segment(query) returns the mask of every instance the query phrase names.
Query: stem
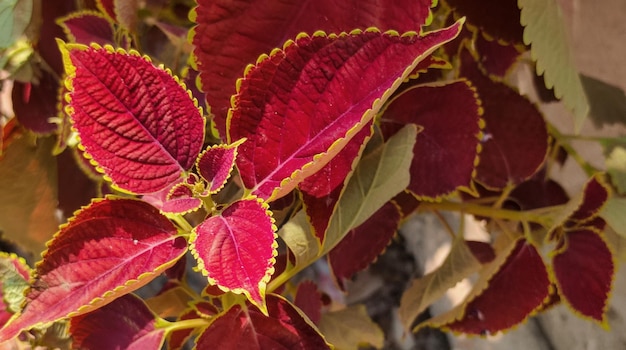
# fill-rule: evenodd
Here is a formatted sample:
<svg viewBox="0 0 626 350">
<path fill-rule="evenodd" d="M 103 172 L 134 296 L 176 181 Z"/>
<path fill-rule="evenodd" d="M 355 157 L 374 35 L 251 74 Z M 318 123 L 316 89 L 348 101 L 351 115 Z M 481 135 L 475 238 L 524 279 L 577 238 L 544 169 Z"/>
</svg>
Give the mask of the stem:
<svg viewBox="0 0 626 350">
<path fill-rule="evenodd" d="M 166 328 L 166 333 L 170 333 L 174 331 L 182 330 L 187 329 L 195 329 L 207 326 L 210 321 L 204 318 L 196 318 L 194 319 L 184 320 L 173 322 L 168 323 L 168 324 L 162 328 Z"/>
<path fill-rule="evenodd" d="M 186 232 L 189 233 L 193 230 L 193 228 L 182 215 L 173 215 L 169 217 L 172 221 L 173 221 L 182 229 Z"/>
<path fill-rule="evenodd" d="M 551 135 L 556 139 L 558 145 L 564 148 L 567 153 L 576 161 L 586 174 L 586 175 L 590 177 L 594 174 L 598 172 L 598 170 L 589 164 L 568 142 L 572 138 L 565 137 L 557 128 L 550 124 L 548 124 L 548 130 Z"/>
<path fill-rule="evenodd" d="M 310 262 L 301 264 L 300 266 L 295 266 L 291 269 L 283 271 L 283 272 L 268 283 L 267 288 L 267 292 L 272 292 L 282 285 L 288 281 L 294 276 L 305 268 L 311 265 L 316 259 Z"/>
<path fill-rule="evenodd" d="M 436 210 L 432 212 L 438 217 L 438 218 L 453 241 L 454 241 L 456 237 L 454 231 L 447 221 L 439 211 Z M 461 228 L 460 232 L 464 232 L 465 231 Z M 462 219 L 461 223 L 463 223 L 463 217 Z"/>
<path fill-rule="evenodd" d="M 545 226 L 550 224 L 549 219 L 532 211 L 516 211 L 482 206 L 471 203 L 451 202 L 441 202 L 437 203 L 427 202 L 422 202 L 417 211 L 424 211 L 428 210 L 433 211 L 443 210 L 444 211 L 453 211 L 494 218 L 515 221 L 526 221 L 538 223 Z"/>
</svg>

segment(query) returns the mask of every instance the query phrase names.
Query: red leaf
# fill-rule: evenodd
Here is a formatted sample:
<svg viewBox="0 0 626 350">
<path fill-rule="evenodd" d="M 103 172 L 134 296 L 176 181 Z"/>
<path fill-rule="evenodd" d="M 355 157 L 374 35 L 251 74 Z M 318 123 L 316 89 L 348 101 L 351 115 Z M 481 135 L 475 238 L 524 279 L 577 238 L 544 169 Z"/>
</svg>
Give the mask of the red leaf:
<svg viewBox="0 0 626 350">
<path fill-rule="evenodd" d="M 466 16 L 469 24 L 478 28 L 486 33 L 491 37 L 506 41 L 507 42 L 522 43 L 523 29 L 520 23 L 520 12 L 516 1 L 486 0 L 444 0 L 453 10 L 459 16 Z"/>
<path fill-rule="evenodd" d="M 202 147 L 204 136 L 204 119 L 189 93 L 169 71 L 154 67 L 152 63 L 133 52 L 114 51 L 111 47 L 102 48 L 98 46 L 86 47 L 74 44 L 61 44 L 69 79 L 66 83 L 71 91 L 68 111 L 72 116 L 74 127 L 78 132 L 85 150 L 118 188 L 135 193 L 147 193 L 159 191 L 179 179 L 184 171 L 191 168 Z"/>
<path fill-rule="evenodd" d="M 490 279 L 488 288 L 466 305 L 463 318 L 443 326 L 453 331 L 481 335 L 491 334 L 508 329 L 520 323 L 531 315 L 536 310 L 541 307 L 550 295 L 550 282 L 545 264 L 535 247 L 521 239 L 516 242 L 515 247 L 497 273 Z"/>
<path fill-rule="evenodd" d="M 92 312 L 72 318 L 70 324 L 70 331 L 73 341 L 73 347 L 77 348 L 95 350 L 125 349 L 129 350 L 160 349 L 165 339 L 165 328 L 158 328 L 159 318 L 153 313 L 141 299 L 129 293 L 109 304 Z"/>
<path fill-rule="evenodd" d="M 241 140 L 229 145 L 215 145 L 208 148 L 200 154 L 196 161 L 196 166 L 199 174 L 207 183 L 207 189 L 209 194 L 217 193 L 226 183 L 235 164 L 235 159 L 237 155 L 237 147 L 245 140 Z"/>
<path fill-rule="evenodd" d="M 381 121 L 381 127 L 386 138 L 394 134 L 405 124 L 414 123 L 424 128 L 418 135 L 414 150 L 414 156 L 411 166 L 411 182 L 408 189 L 419 197 L 436 198 L 447 195 L 461 187 L 470 188 L 478 153 L 480 128 L 480 107 L 475 92 L 467 81 L 462 80 L 441 86 L 417 86 L 405 91 L 391 102 L 383 114 Z"/>
<path fill-rule="evenodd" d="M 481 73 L 475 61 L 467 49 L 462 49 L 461 54 L 461 75 L 467 78 L 475 85 L 484 109 L 483 119 L 486 123 L 482 143 L 483 149 L 480 156 L 476 177 L 479 182 L 490 189 L 500 189 L 510 184 L 518 184 L 530 178 L 540 167 L 545 161 L 548 149 L 548 138 L 547 127 L 543 116 L 534 104 L 514 90 L 506 85 L 492 80 Z"/>
<path fill-rule="evenodd" d="M 238 82 L 239 92 L 235 97 L 228 121 L 228 140 L 236 140 L 246 137 L 247 141 L 239 147 L 237 163 L 244 185 L 260 198 L 275 199 L 286 194 L 305 178 L 320 169 L 347 144 L 350 139 L 371 119 L 391 93 L 419 62 L 439 46 L 455 37 L 460 28 L 461 21 L 448 28 L 421 36 L 408 34 L 401 36 L 373 31 L 327 36 L 318 33 L 311 37 L 302 35 L 293 42 L 288 42 L 283 50 L 277 50 L 248 70 L 243 80 Z"/>
<path fill-rule="evenodd" d="M 606 324 L 606 313 L 608 309 L 608 300 L 615 275 L 615 265 L 612 254 L 604 239 L 593 229 L 580 229 L 568 232 L 564 235 L 564 245 L 553 254 L 553 268 L 559 292 L 563 299 L 575 310 L 584 316 Z"/>
<path fill-rule="evenodd" d="M 478 33 L 475 37 L 475 46 L 480 58 L 480 66 L 486 70 L 487 74 L 502 78 L 510 71 L 512 66 L 516 63 L 521 54 L 519 50 L 512 44 L 504 44 L 496 40 L 486 38 L 482 33 Z"/>
<path fill-rule="evenodd" d="M 570 214 L 569 219 L 579 222 L 584 222 L 592 219 L 600 214 L 600 210 L 605 204 L 609 198 L 609 188 L 606 181 L 597 176 L 593 176 L 586 184 L 583 191 L 583 196 L 581 204 L 577 208 L 574 213 Z"/>
<path fill-rule="evenodd" d="M 15 116 L 21 125 L 36 133 L 43 134 L 49 134 L 57 129 L 57 125 L 48 121 L 52 118 L 58 115 L 57 104 L 57 100 L 59 92 L 59 82 L 55 75 L 42 69 L 42 74 L 37 83 L 23 83 L 15 80 L 12 92 L 12 99 Z"/>
<path fill-rule="evenodd" d="M 80 11 L 60 18 L 56 21 L 64 30 L 69 40 L 72 42 L 88 45 L 93 42 L 100 45 L 111 44 L 115 43 L 113 22 L 102 14 L 94 11 Z"/>
<path fill-rule="evenodd" d="M 245 310 L 240 305 L 235 305 L 216 319 L 197 340 L 196 349 L 205 349 L 236 350 L 242 349 L 253 350 L 287 350 L 330 349 L 330 347 L 316 330 L 298 311 L 291 303 L 279 296 L 271 294 L 267 296 L 267 305 L 269 317 L 252 308 Z"/>
<path fill-rule="evenodd" d="M 165 200 L 160 208 L 161 212 L 169 214 L 169 213 L 176 214 L 186 214 L 198 210 L 202 205 L 201 199 L 195 197 L 192 188 L 193 184 L 186 182 L 197 178 L 194 173 L 187 180 L 173 186 L 166 196 Z"/>
<path fill-rule="evenodd" d="M 404 0 L 391 2 L 383 0 L 349 0 L 345 1 L 321 0 L 305 2 L 294 0 L 277 2 L 270 0 L 249 1 L 211 0 L 200 0 L 191 17 L 198 25 L 194 30 L 193 40 L 194 50 L 203 88 L 207 93 L 207 99 L 212 108 L 217 128 L 222 136 L 226 135 L 226 118 L 231 96 L 236 93 L 233 82 L 243 75 L 246 65 L 255 60 L 262 54 L 282 45 L 287 39 L 296 37 L 301 32 L 311 33 L 320 30 L 330 33 L 348 32 L 356 28 L 365 29 L 371 27 L 402 32 L 420 30 L 421 25 L 426 23 L 433 0 L 422 0 L 414 1 Z"/>
<path fill-rule="evenodd" d="M 294 305 L 301 309 L 303 313 L 307 315 L 312 322 L 317 325 L 321 319 L 322 297 L 321 293 L 319 292 L 315 283 L 311 281 L 304 281 L 298 285 L 294 299 Z"/>
<path fill-rule="evenodd" d="M 191 238 L 191 249 L 198 262 L 198 266 L 204 275 L 208 277 L 211 284 L 217 284 L 221 289 L 245 294 L 248 299 L 262 310 L 265 310 L 265 291 L 266 285 L 274 271 L 275 256 L 277 255 L 276 231 L 271 214 L 267 208 L 267 204 L 255 197 L 234 202 L 219 214 L 208 218 L 194 229 Z"/>
<path fill-rule="evenodd" d="M 482 264 L 487 264 L 495 259 L 495 252 L 493 248 L 489 243 L 478 241 L 472 241 L 466 240 L 465 243 L 476 259 Z"/>
<path fill-rule="evenodd" d="M 186 252 L 186 241 L 178 235 L 174 225 L 155 208 L 139 200 L 108 197 L 94 202 L 80 211 L 55 235 L 37 268 L 36 278 L 27 297 L 27 303 L 20 315 L 0 331 L 0 342 L 18 334 L 21 330 L 67 317 L 77 316 L 107 304 L 119 296 L 140 288 L 176 262 Z"/>
<path fill-rule="evenodd" d="M 328 254 L 328 260 L 335 278 L 341 289 L 345 289 L 344 280 L 351 278 L 353 274 L 365 268 L 374 261 L 377 256 L 381 254 L 390 241 L 393 236 L 397 231 L 401 217 L 401 214 L 397 206 L 390 202 L 388 202 L 383 206 L 367 220 L 356 228 L 350 231 Z"/>
<path fill-rule="evenodd" d="M 206 318 L 210 316 L 217 315 L 218 311 L 212 303 L 201 301 L 195 304 L 177 319 L 180 320 L 186 320 L 191 319 Z M 177 330 L 172 332 L 168 339 L 168 350 L 182 349 L 187 341 L 192 335 L 195 329 L 183 329 L 181 330 Z"/>
</svg>

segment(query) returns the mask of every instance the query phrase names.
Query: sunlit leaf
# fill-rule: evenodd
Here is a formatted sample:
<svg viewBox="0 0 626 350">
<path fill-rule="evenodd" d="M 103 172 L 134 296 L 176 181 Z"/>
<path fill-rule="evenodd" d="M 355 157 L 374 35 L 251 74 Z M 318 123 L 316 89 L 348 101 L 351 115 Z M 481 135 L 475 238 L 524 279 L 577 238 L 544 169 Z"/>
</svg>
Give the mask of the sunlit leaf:
<svg viewBox="0 0 626 350">
<path fill-rule="evenodd" d="M 153 313 L 141 299 L 129 293 L 121 297 L 109 304 L 92 312 L 71 318 L 70 331 L 73 341 L 73 347 L 77 348 L 94 350 L 125 349 L 131 350 L 160 349 L 165 339 L 165 328 L 159 328 L 159 323 L 164 322 Z"/>
<path fill-rule="evenodd" d="M 383 113 L 381 123 L 384 134 L 388 137 L 406 123 L 415 123 L 424 129 L 418 134 L 413 151 L 414 155 L 411 167 L 411 181 L 408 189 L 420 198 L 433 199 L 448 195 L 459 188 L 469 189 L 478 158 L 479 142 L 481 123 L 480 118 L 481 110 L 475 91 L 467 81 L 463 80 L 444 85 L 429 85 L 417 86 L 405 91 L 392 101 Z"/>
<path fill-rule="evenodd" d="M 595 229 L 580 228 L 569 231 L 563 237 L 564 241 L 562 246 L 552 254 L 553 268 L 559 292 L 565 302 L 582 315 L 597 321 L 606 326 L 608 306 L 608 300 L 615 276 L 615 264 L 612 253 L 605 241 Z"/>
<path fill-rule="evenodd" d="M 178 180 L 184 171 L 191 168 L 202 147 L 204 136 L 204 119 L 189 93 L 169 71 L 155 67 L 150 61 L 133 52 L 115 51 L 109 46 L 102 48 L 98 46 L 86 47 L 81 45 L 60 43 L 68 75 L 67 86 L 70 91 L 68 111 L 72 117 L 73 126 L 78 132 L 86 152 L 113 183 L 117 188 L 136 193 L 148 193 L 157 191 Z"/>
<path fill-rule="evenodd" d="M 344 288 L 344 280 L 350 279 L 355 273 L 365 268 L 375 260 L 383 251 L 387 246 L 397 231 L 400 223 L 401 215 L 398 207 L 391 202 L 387 202 L 367 220 L 357 227 L 349 231 L 346 235 L 328 254 L 328 261 L 332 272 L 337 282 L 342 289 Z"/>
<path fill-rule="evenodd" d="M 547 269 L 537 249 L 522 237 L 509 245 L 508 251 L 501 252 L 493 262 L 486 265 L 473 289 L 470 293 L 465 302 L 448 312 L 437 316 L 420 325 L 421 328 L 426 325 L 469 334 L 482 335 L 494 334 L 511 328 L 521 323 L 542 307 L 549 298 L 551 284 Z"/>
<path fill-rule="evenodd" d="M 11 338 L 23 330 L 67 317 L 71 317 L 86 313 L 111 302 L 117 297 L 137 289 L 149 282 L 173 264 L 185 253 L 187 246 L 184 238 L 176 235 L 177 231 L 174 225 L 155 208 L 139 200 L 110 197 L 95 201 L 80 211 L 54 236 L 36 269 L 36 278 L 27 296 L 27 304 L 20 314 L 0 331 L 0 341 Z"/>
<path fill-rule="evenodd" d="M 618 193 L 622 194 L 626 194 L 626 148 L 619 146 L 615 146 L 610 152 L 607 156 L 605 164 L 607 168 L 607 172 L 610 176 L 611 182 L 615 187 Z"/>
<path fill-rule="evenodd" d="M 323 243 L 324 251 L 327 251 L 333 247 L 352 229 L 362 224 L 394 196 L 406 188 L 410 179 L 409 169 L 413 155 L 413 148 L 417 131 L 416 125 L 407 125 L 384 143 L 369 143 L 368 147 L 360 161 L 339 201 L 338 207 L 331 220 L 327 234 Z"/>
<path fill-rule="evenodd" d="M 361 348 L 360 346 L 366 344 L 374 346 L 376 348 L 382 348 L 384 344 L 384 334 L 378 325 L 371 320 L 364 305 L 357 304 L 338 311 L 329 312 L 323 314 L 319 326 L 321 331 L 329 342 L 334 345 L 336 349 L 347 350 L 357 350 Z"/>
<path fill-rule="evenodd" d="M 102 45 L 115 43 L 113 22 L 103 14 L 95 11 L 79 11 L 57 19 L 57 23 L 63 28 L 68 38 L 72 42 L 88 45 L 93 42 Z"/>
<path fill-rule="evenodd" d="M 208 148 L 201 153 L 196 161 L 196 166 L 198 173 L 207 183 L 207 188 L 209 195 L 218 192 L 225 184 L 228 179 L 235 164 L 235 159 L 237 156 L 237 147 L 245 140 L 241 140 L 229 145 L 215 145 Z"/>
<path fill-rule="evenodd" d="M 38 254 L 45 249 L 45 242 L 49 240 L 57 229 L 59 223 L 54 214 L 57 204 L 57 168 L 55 158 L 49 153 L 54 141 L 50 138 L 45 138 L 34 141 L 25 135 L 12 141 L 0 161 L 0 199 L 0 229 L 3 233 L 4 238 L 14 242 L 32 254 Z"/>
<path fill-rule="evenodd" d="M 457 283 L 475 273 L 480 269 L 481 265 L 480 261 L 475 257 L 465 240 L 460 237 L 455 240 L 447 257 L 440 267 L 420 278 L 413 280 L 404 292 L 401 298 L 399 312 L 400 318 L 405 329 L 409 329 L 418 315 L 428 308 L 429 306 L 443 296 L 446 291 L 456 285 Z"/>
<path fill-rule="evenodd" d="M 237 201 L 231 204 L 220 213 L 208 218 L 194 229 L 190 240 L 193 253 L 197 260 L 199 269 L 207 276 L 211 284 L 216 284 L 222 289 L 244 294 L 253 303 L 265 312 L 265 293 L 266 285 L 274 271 L 274 266 L 277 246 L 274 222 L 268 209 L 267 204 L 257 198 L 250 198 Z"/>
<path fill-rule="evenodd" d="M 304 210 L 300 210 L 294 217 L 282 226 L 278 232 L 278 234 L 292 252 L 295 259 L 295 266 L 304 266 L 316 260 L 319 256 L 321 245 L 319 240 L 315 235 L 309 222 L 306 214 Z"/>
<path fill-rule="evenodd" d="M 518 5 L 521 9 L 520 23 L 525 27 L 523 37 L 525 45 L 531 45 L 531 55 L 536 64 L 537 75 L 543 75 L 546 87 L 550 89 L 554 88 L 555 96 L 563 101 L 567 107 L 573 111 L 575 128 L 579 131 L 589 111 L 589 105 L 571 54 L 571 50 L 568 44 L 565 23 L 557 0 L 518 0 Z"/>
<path fill-rule="evenodd" d="M 543 163 L 546 157 L 548 149 L 548 136 L 547 127 L 543 116 L 534 104 L 514 90 L 503 83 L 497 82 L 481 73 L 476 62 L 468 50 L 463 49 L 461 53 L 461 65 L 460 75 L 469 79 L 476 88 L 484 111 L 483 118 L 486 124 L 482 141 L 482 150 L 476 176 L 478 182 L 491 189 L 501 189 L 510 184 L 517 184 L 531 177 Z"/>
<path fill-rule="evenodd" d="M 237 165 L 245 187 L 261 198 L 276 199 L 286 194 L 305 178 L 319 170 L 335 156 L 374 116 L 388 97 L 411 72 L 419 62 L 438 47 L 456 36 L 463 21 L 459 21 L 448 28 L 422 35 L 410 33 L 401 36 L 393 32 L 381 33 L 375 30 L 328 35 L 318 32 L 312 36 L 300 35 L 295 40 L 286 43 L 283 50 L 274 50 L 270 56 L 263 56 L 255 66 L 250 66 L 243 79 L 238 82 L 238 93 L 233 99 L 233 105 L 228 120 L 228 140 L 248 139 L 239 148 Z"/>
<path fill-rule="evenodd" d="M 268 316 L 253 308 L 243 309 L 240 305 L 236 305 L 218 316 L 199 337 L 196 344 L 196 349 L 240 350 L 238 349 L 261 350 L 273 349 L 278 350 L 287 350 L 330 349 L 329 345 L 313 326 L 292 304 L 282 297 L 272 294 L 268 294 L 267 299 Z"/>
<path fill-rule="evenodd" d="M 190 17 L 198 24 L 194 29 L 192 42 L 203 89 L 207 94 L 207 101 L 211 105 L 217 128 L 223 138 L 226 134 L 226 117 L 230 104 L 230 97 L 236 93 L 234 81 L 243 75 L 246 65 L 254 61 L 262 54 L 282 45 L 287 40 L 303 32 L 310 33 L 320 30 L 330 33 L 347 32 L 357 28 L 364 30 L 371 27 L 376 27 L 383 31 L 394 30 L 401 32 L 412 31 L 419 31 L 422 25 L 430 22 L 430 7 L 437 3 L 433 0 L 400 0 L 391 2 L 378 0 L 348 0 L 339 2 L 331 0 L 321 0 L 306 2 L 295 0 L 277 2 L 272 0 L 251 1 L 209 0 L 200 0 Z"/>
</svg>

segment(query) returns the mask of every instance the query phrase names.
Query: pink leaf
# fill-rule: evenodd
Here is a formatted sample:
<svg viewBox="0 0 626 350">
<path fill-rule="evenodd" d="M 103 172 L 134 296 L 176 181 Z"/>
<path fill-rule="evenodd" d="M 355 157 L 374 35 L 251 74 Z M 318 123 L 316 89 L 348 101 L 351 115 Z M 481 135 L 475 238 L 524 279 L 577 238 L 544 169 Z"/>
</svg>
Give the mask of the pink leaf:
<svg viewBox="0 0 626 350">
<path fill-rule="evenodd" d="M 142 300 L 132 294 L 128 294 L 121 297 L 109 304 L 92 312 L 71 318 L 70 331 L 73 341 L 73 347 L 77 348 L 94 350 L 125 349 L 129 350 L 160 349 L 165 339 L 165 329 L 157 326 L 159 319 L 147 306 Z"/>
<path fill-rule="evenodd" d="M 76 316 L 110 303 L 117 297 L 140 288 L 171 266 L 185 253 L 187 247 L 185 239 L 176 235 L 177 231 L 173 224 L 155 208 L 140 200 L 108 197 L 106 199 L 96 200 L 76 214 L 53 238 L 37 267 L 36 278 L 30 291 L 27 295 L 27 303 L 19 316 L 0 330 L 0 342 L 18 334 L 21 330 L 48 323 L 62 318 Z"/>
<path fill-rule="evenodd" d="M 196 162 L 196 166 L 199 174 L 207 183 L 207 189 L 210 195 L 211 194 L 217 193 L 226 183 L 235 164 L 235 159 L 237 155 L 237 148 L 245 140 L 241 140 L 229 145 L 215 145 L 208 148 L 200 154 Z"/>
<path fill-rule="evenodd" d="M 266 285 L 274 271 L 275 256 L 277 255 L 276 231 L 271 214 L 263 201 L 257 198 L 250 198 L 234 202 L 220 213 L 208 218 L 194 229 L 191 239 L 191 248 L 201 270 L 209 279 L 212 284 L 217 284 L 221 289 L 245 294 L 249 300 L 263 310 L 265 310 L 265 303 L 264 299 Z"/>
<path fill-rule="evenodd" d="M 204 136 L 204 119 L 189 93 L 169 71 L 157 68 L 148 60 L 133 52 L 115 51 L 110 47 L 102 48 L 96 45 L 89 47 L 73 44 L 61 44 L 69 80 L 65 83 L 70 91 L 68 112 L 72 115 L 73 126 L 78 132 L 85 150 L 114 184 L 121 189 L 140 194 L 158 191 L 177 181 L 185 170 L 190 169 L 202 147 Z"/>
<path fill-rule="evenodd" d="M 244 77 L 238 84 L 239 89 L 228 119 L 228 140 L 248 139 L 239 148 L 239 156 L 236 162 L 245 187 L 261 198 L 272 200 L 281 197 L 290 191 L 300 182 L 326 165 L 375 115 L 389 96 L 420 62 L 439 46 L 452 39 L 459 33 L 461 21 L 448 28 L 422 35 L 411 34 L 401 35 L 371 31 L 327 36 L 319 33 L 312 36 L 302 35 L 286 44 L 284 49 L 273 51 L 270 57 L 265 57 L 255 66 L 248 69 Z"/>
<path fill-rule="evenodd" d="M 115 43 L 113 22 L 102 14 L 94 11 L 80 11 L 57 19 L 57 23 L 63 28 L 69 40 L 73 42 L 87 45 L 93 42 L 100 45 L 111 44 Z"/>
</svg>

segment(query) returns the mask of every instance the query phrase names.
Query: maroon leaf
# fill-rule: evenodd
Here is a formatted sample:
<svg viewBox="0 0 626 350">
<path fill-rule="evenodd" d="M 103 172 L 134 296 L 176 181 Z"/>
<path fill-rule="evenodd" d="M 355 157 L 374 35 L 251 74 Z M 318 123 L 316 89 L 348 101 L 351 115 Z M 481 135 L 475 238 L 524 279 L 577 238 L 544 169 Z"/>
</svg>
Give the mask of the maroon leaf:
<svg viewBox="0 0 626 350">
<path fill-rule="evenodd" d="M 511 43 L 522 43 L 523 29 L 520 23 L 520 11 L 515 0 L 507 0 L 503 1 L 499 0 L 444 0 L 453 10 L 459 16 L 466 16 L 469 24 L 478 28 L 492 37 Z"/>
<path fill-rule="evenodd" d="M 545 121 L 541 113 L 533 103 L 505 84 L 493 81 L 488 77 L 483 75 L 468 50 L 461 50 L 461 76 L 468 78 L 476 88 L 482 103 L 484 111 L 483 118 L 486 123 L 482 143 L 483 149 L 481 153 L 476 175 L 477 181 L 491 189 L 501 189 L 510 184 L 518 184 L 531 177 L 545 161 L 548 149 L 548 135 Z"/>
<path fill-rule="evenodd" d="M 595 229 L 579 229 L 565 233 L 564 245 L 553 254 L 553 268 L 559 292 L 563 299 L 575 310 L 584 316 L 606 324 L 606 316 L 608 309 L 608 300 L 615 274 L 615 264 L 613 256 L 606 242 Z"/>
<path fill-rule="evenodd" d="M 388 202 L 378 210 L 378 211 L 362 224 L 348 233 L 328 254 L 328 260 L 335 278 L 341 289 L 345 289 L 344 280 L 351 278 L 353 274 L 365 268 L 374 261 L 377 256 L 381 254 L 397 231 L 401 217 L 398 207 L 390 202 Z"/>
<path fill-rule="evenodd" d="M 195 348 L 204 349 L 237 350 L 241 349 L 258 350 L 274 349 L 279 350 L 287 350 L 330 349 L 329 345 L 310 323 L 300 313 L 293 305 L 283 298 L 270 293 L 267 297 L 268 316 L 252 308 L 244 309 L 239 305 L 235 305 L 216 319 L 199 337 Z"/>
<path fill-rule="evenodd" d="M 284 50 L 277 50 L 248 70 L 243 80 L 238 81 L 239 93 L 235 96 L 228 122 L 228 140 L 248 139 L 239 148 L 237 163 L 244 185 L 260 198 L 275 199 L 286 194 L 305 178 L 320 169 L 347 144 L 350 140 L 375 114 L 389 95 L 420 61 L 440 45 L 452 39 L 458 33 L 461 21 L 451 27 L 421 36 L 408 34 L 401 36 L 373 31 L 327 36 L 318 33 L 311 37 L 303 35 L 285 45 Z"/>
<path fill-rule="evenodd" d="M 47 134 L 57 130 L 57 125 L 50 122 L 50 119 L 57 116 L 57 101 L 59 86 L 58 79 L 51 73 L 44 70 L 37 83 L 24 83 L 15 81 L 12 93 L 12 99 L 15 115 L 20 124 L 32 131 L 41 134 Z"/>
<path fill-rule="evenodd" d="M 266 285 L 274 271 L 275 256 L 277 255 L 276 231 L 271 214 L 267 208 L 267 204 L 255 197 L 234 202 L 219 214 L 209 217 L 194 229 L 191 238 L 191 248 L 201 270 L 208 277 L 211 284 L 217 284 L 221 289 L 245 294 L 248 299 L 262 310 L 265 310 L 265 291 Z"/>
<path fill-rule="evenodd" d="M 152 63 L 133 52 L 113 51 L 111 47 L 102 48 L 98 46 L 86 47 L 75 44 L 61 44 L 68 73 L 68 86 L 71 92 L 68 111 L 72 115 L 73 125 L 78 132 L 84 149 L 118 188 L 135 193 L 148 193 L 157 191 L 178 180 L 184 171 L 192 166 L 201 149 L 204 137 L 204 119 L 189 93 L 169 71 L 154 67 Z"/>
<path fill-rule="evenodd" d="M 88 45 L 93 42 L 102 45 L 115 43 L 113 22 L 103 14 L 93 11 L 79 11 L 57 19 L 57 23 L 64 29 L 68 39 L 72 42 Z"/>
<path fill-rule="evenodd" d="M 155 208 L 139 200 L 109 197 L 96 201 L 80 211 L 55 235 L 37 268 L 36 278 L 27 296 L 27 304 L 19 316 L 0 330 L 0 342 L 18 334 L 21 330 L 48 323 L 62 318 L 80 315 L 112 302 L 117 297 L 140 288 L 176 262 L 185 252 L 187 247 L 184 238 L 176 235 L 177 231 L 174 225 Z"/>
<path fill-rule="evenodd" d="M 278 2 L 270 0 L 249 1 L 209 0 L 200 0 L 191 17 L 198 24 L 195 28 L 192 41 L 203 88 L 207 93 L 207 101 L 211 105 L 217 128 L 222 136 L 226 135 L 226 118 L 231 96 L 236 93 L 233 82 L 243 75 L 246 65 L 256 60 L 260 55 L 280 46 L 287 40 L 295 37 L 302 32 L 311 33 L 320 30 L 330 33 L 348 32 L 356 28 L 365 29 L 371 27 L 377 27 L 383 31 L 396 30 L 400 32 L 419 31 L 421 26 L 427 22 L 433 0 L 420 0 L 416 1 L 352 0 L 338 2 L 331 0 L 324 0 L 305 2 L 294 0 Z"/>
<path fill-rule="evenodd" d="M 307 315 L 312 322 L 317 325 L 321 319 L 322 297 L 321 293 L 319 292 L 315 283 L 311 281 L 304 281 L 298 285 L 294 299 L 294 305 L 301 309 L 303 313 Z"/>
<path fill-rule="evenodd" d="M 411 166 L 411 182 L 408 189 L 419 197 L 436 198 L 448 195 L 459 188 L 470 188 L 478 153 L 480 129 L 480 107 L 474 90 L 467 81 L 461 80 L 443 86 L 425 85 L 410 88 L 393 100 L 383 113 L 381 127 L 386 138 L 392 135 L 405 124 L 414 123 L 424 128 L 417 137 L 414 149 L 414 156 Z"/>
<path fill-rule="evenodd" d="M 125 349 L 131 350 L 154 349 L 160 349 L 165 339 L 165 328 L 158 328 L 159 318 L 153 313 L 141 299 L 131 294 L 120 297 L 109 304 L 92 312 L 72 318 L 70 324 L 70 331 L 73 341 L 73 347 L 77 348 L 94 350 Z"/>
<path fill-rule="evenodd" d="M 517 47 L 512 44 L 505 44 L 493 39 L 487 39 L 482 33 L 478 33 L 475 37 L 475 46 L 480 58 L 480 66 L 485 70 L 487 74 L 502 78 L 510 71 L 512 67 L 517 61 L 521 54 Z"/>
<path fill-rule="evenodd" d="M 489 279 L 488 287 L 463 305 L 463 317 L 457 320 L 450 320 L 438 326 L 455 331 L 469 334 L 484 335 L 491 334 L 508 329 L 524 321 L 546 302 L 550 295 L 550 282 L 546 266 L 535 247 L 524 239 L 519 239 L 498 272 Z"/>
<path fill-rule="evenodd" d="M 601 209 L 605 204 L 609 198 L 610 193 L 609 190 L 609 186 L 604 178 L 597 176 L 593 176 L 586 184 L 582 194 L 583 198 L 581 203 L 574 212 L 570 214 L 569 219 L 581 223 L 589 220 L 599 215 Z"/>
<path fill-rule="evenodd" d="M 487 264 L 495 259 L 495 252 L 493 248 L 489 243 L 478 241 L 465 241 L 465 243 L 476 259 L 482 264 Z"/>
</svg>

